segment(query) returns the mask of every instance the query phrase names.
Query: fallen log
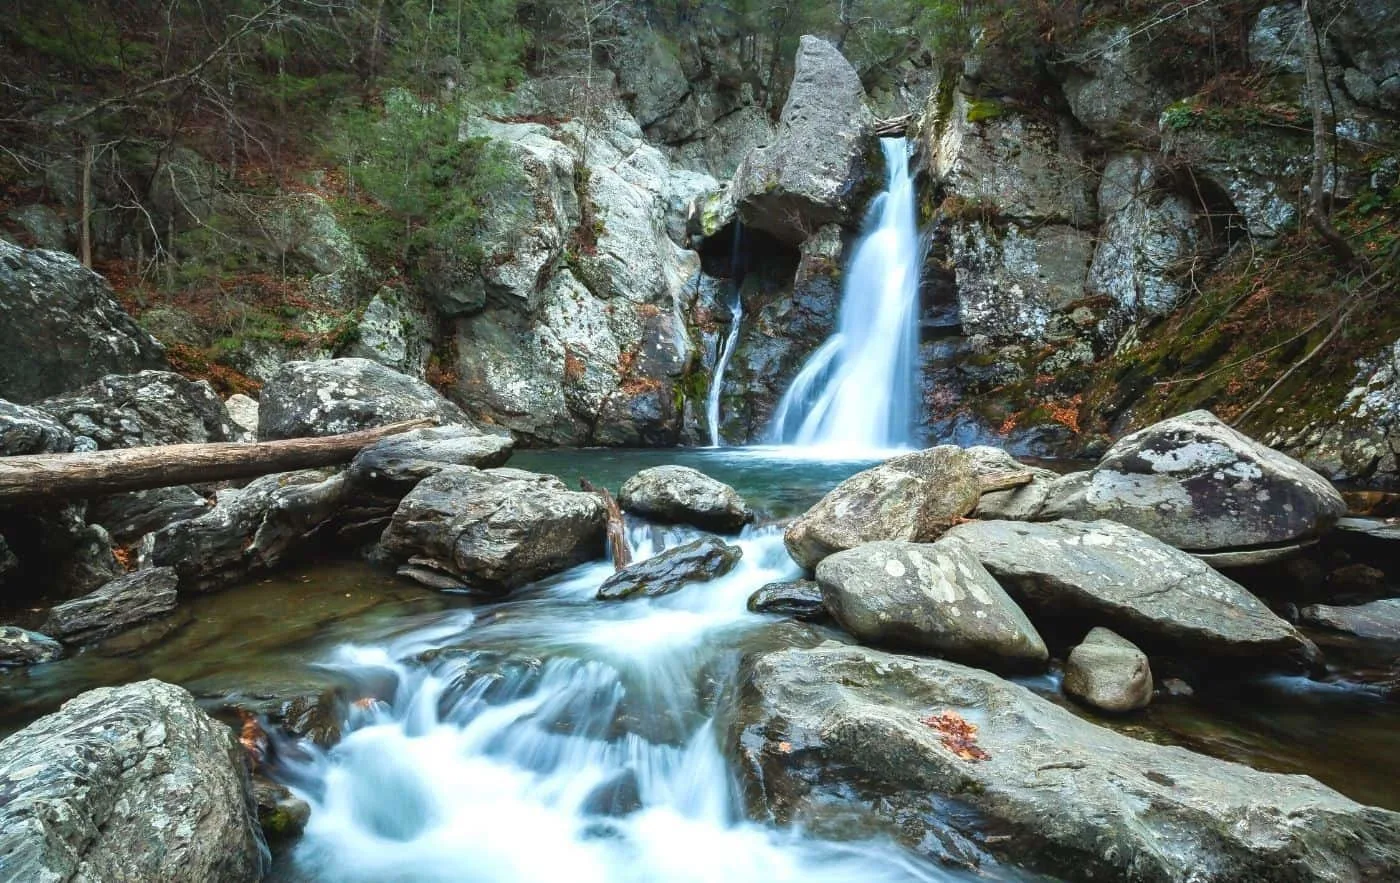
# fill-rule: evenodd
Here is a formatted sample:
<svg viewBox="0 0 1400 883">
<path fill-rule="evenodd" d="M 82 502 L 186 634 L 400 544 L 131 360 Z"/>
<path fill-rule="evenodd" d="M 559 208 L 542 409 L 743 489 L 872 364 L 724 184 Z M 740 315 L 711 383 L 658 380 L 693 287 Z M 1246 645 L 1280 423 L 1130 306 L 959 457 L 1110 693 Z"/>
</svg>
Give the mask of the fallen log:
<svg viewBox="0 0 1400 883">
<path fill-rule="evenodd" d="M 879 137 L 905 137 L 909 123 L 914 119 L 912 113 L 897 117 L 877 121 L 874 128 L 875 134 Z"/>
<path fill-rule="evenodd" d="M 436 425 L 436 419 L 424 418 L 338 435 L 254 443 L 199 443 L 132 448 L 80 453 L 0 457 L 0 506 L 51 502 L 177 485 L 238 479 L 347 462 L 366 446 L 385 437 L 410 430 Z"/>
<path fill-rule="evenodd" d="M 596 494 L 601 498 L 606 508 L 607 516 L 607 539 L 611 552 L 615 570 L 621 570 L 631 563 L 631 551 L 626 537 L 625 524 L 619 505 L 607 489 L 594 485 L 586 479 L 580 478 L 580 486 L 582 490 Z"/>
</svg>

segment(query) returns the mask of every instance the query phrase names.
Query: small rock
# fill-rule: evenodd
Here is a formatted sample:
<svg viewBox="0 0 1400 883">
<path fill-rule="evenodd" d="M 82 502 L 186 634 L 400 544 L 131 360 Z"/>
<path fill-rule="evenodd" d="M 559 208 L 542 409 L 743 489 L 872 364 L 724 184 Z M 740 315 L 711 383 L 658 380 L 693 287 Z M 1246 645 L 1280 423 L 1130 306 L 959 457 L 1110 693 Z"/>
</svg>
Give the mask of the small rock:
<svg viewBox="0 0 1400 883">
<path fill-rule="evenodd" d="M 1361 638 L 1390 641 L 1400 641 L 1400 598 L 1379 600 L 1355 606 L 1314 605 L 1302 608 L 1299 615 L 1302 622 L 1308 625 L 1351 634 Z"/>
<path fill-rule="evenodd" d="M 812 580 L 803 579 L 786 582 L 769 583 L 758 590 L 748 599 L 747 606 L 751 612 L 787 616 L 806 621 L 815 621 L 828 618 L 828 613 L 819 584 Z"/>
<path fill-rule="evenodd" d="M 14 626 L 0 626 L 0 666 L 24 666 L 54 661 L 62 657 L 64 653 L 62 645 L 49 636 Z"/>
<path fill-rule="evenodd" d="M 1374 598 L 1386 592 L 1386 573 L 1375 567 L 1361 563 L 1354 563 L 1336 569 L 1327 577 L 1327 591 L 1330 596 L 1361 596 Z"/>
<path fill-rule="evenodd" d="M 175 608 L 177 597 L 176 587 L 178 579 L 173 567 L 161 567 L 137 571 L 110 582 L 91 594 L 61 604 L 52 609 L 43 627 L 46 632 L 68 643 L 75 644 L 93 643 L 144 621 L 164 615 Z"/>
<path fill-rule="evenodd" d="M 297 797 L 286 787 L 259 776 L 254 776 L 252 787 L 257 809 L 258 822 L 265 838 L 270 843 L 282 842 L 300 836 L 310 819 L 311 807 L 307 802 Z"/>
<path fill-rule="evenodd" d="M 705 530 L 732 532 L 753 520 L 754 515 L 746 503 L 733 488 L 689 467 L 668 465 L 643 470 L 624 483 L 620 491 L 619 504 L 624 510 L 643 517 L 670 523 L 690 524 Z"/>
<path fill-rule="evenodd" d="M 673 593 L 692 583 L 709 581 L 729 573 L 744 554 L 739 547 L 726 544 L 717 537 L 706 536 L 685 544 L 667 549 L 654 556 L 632 564 L 612 575 L 600 587 L 597 594 L 598 600 L 613 601 L 636 597 L 656 597 Z"/>
<path fill-rule="evenodd" d="M 1071 652 L 1066 663 L 1063 685 L 1066 694 L 1100 710 L 1120 713 L 1144 708 L 1151 702 L 1153 681 L 1147 656 L 1133 644 L 1105 628 L 1096 627 Z"/>
<path fill-rule="evenodd" d="M 1163 692 L 1168 696 L 1182 698 L 1188 698 L 1194 696 L 1195 692 L 1193 687 L 1182 679 L 1169 677 L 1162 680 L 1160 685 Z"/>
</svg>

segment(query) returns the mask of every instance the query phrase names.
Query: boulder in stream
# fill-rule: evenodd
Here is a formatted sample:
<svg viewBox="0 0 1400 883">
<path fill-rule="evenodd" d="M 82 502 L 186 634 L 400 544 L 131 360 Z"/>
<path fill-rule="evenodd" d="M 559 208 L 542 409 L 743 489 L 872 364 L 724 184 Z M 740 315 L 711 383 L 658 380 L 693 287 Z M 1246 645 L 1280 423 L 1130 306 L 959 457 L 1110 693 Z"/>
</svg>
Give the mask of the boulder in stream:
<svg viewBox="0 0 1400 883">
<path fill-rule="evenodd" d="M 142 622 L 167 614 L 175 608 L 177 597 L 176 586 L 179 579 L 173 567 L 160 567 L 136 571 L 114 580 L 92 593 L 53 607 L 42 627 L 45 632 L 67 643 L 76 644 L 93 643 Z"/>
<path fill-rule="evenodd" d="M 153 680 L 85 692 L 0 743 L 0 876 L 11 881 L 183 881 L 187 883 L 247 883 L 261 879 L 268 869 L 267 851 L 256 818 L 243 751 L 230 729 L 208 717 L 183 688 Z"/>
<path fill-rule="evenodd" d="M 1127 524 L 1181 549 L 1203 551 L 1288 543 L 1326 533 L 1346 511 L 1345 501 L 1327 480 L 1302 464 L 1239 433 L 1207 411 L 1194 411 L 1153 425 L 1118 440 L 1091 471 L 1063 477 L 1055 483 L 1039 518 L 1106 519 Z"/>
<path fill-rule="evenodd" d="M 1136 529 L 1110 521 L 1080 522 L 1066 520 L 1043 523 L 1004 521 L 969 522 L 952 529 L 946 538 L 963 542 L 1034 618 L 1105 625 L 1141 646 L 1162 654 L 1309 661 L 1318 658 L 1316 646 L 1244 588 L 1193 557 Z"/>
<path fill-rule="evenodd" d="M 618 502 L 622 509 L 645 518 L 670 523 L 689 524 L 702 529 L 726 532 L 736 531 L 755 518 L 752 510 L 733 488 L 692 468 L 678 465 L 666 465 L 641 470 L 621 486 Z"/>
<path fill-rule="evenodd" d="M 742 549 L 725 543 L 717 537 L 705 536 L 690 542 L 667 549 L 653 556 L 631 564 L 615 573 L 602 583 L 597 593 L 597 599 L 605 601 L 621 600 L 636 597 L 655 597 L 673 593 L 692 583 L 709 581 L 729 573 L 742 557 Z"/>
<path fill-rule="evenodd" d="M 258 413 L 258 438 L 263 441 L 290 438 L 333 435 L 420 418 L 433 418 L 444 424 L 471 425 L 465 414 L 424 382 L 366 359 L 343 358 L 318 361 L 296 361 L 284 363 L 262 389 Z"/>
<path fill-rule="evenodd" d="M 48 662 L 61 658 L 65 654 L 62 645 L 49 636 L 14 626 L 0 626 L 0 666 L 23 666 Z"/>
<path fill-rule="evenodd" d="M 1291 883 L 1388 879 L 1400 864 L 1400 813 L 1361 805 L 1305 776 L 1275 774 L 1116 734 L 992 674 L 950 662 L 897 655 L 831 642 L 812 649 L 787 649 L 751 656 L 730 717 L 729 743 L 737 753 L 752 813 L 803 828 L 816 836 L 849 836 L 849 831 L 881 832 L 934 859 L 962 853 L 976 843 L 999 860 L 1073 880 L 1193 881 L 1203 883 L 1252 880 Z"/>
<path fill-rule="evenodd" d="M 820 585 L 815 580 L 801 579 L 785 582 L 768 583 L 753 593 L 748 600 L 747 607 L 751 612 L 792 617 L 799 620 L 814 621 L 826 619 L 829 615 Z"/>
<path fill-rule="evenodd" d="M 470 588 L 491 592 L 503 592 L 603 555 L 607 519 L 603 503 L 597 494 L 572 491 L 556 477 L 507 468 L 483 470 L 468 466 L 449 466 L 422 481 L 401 501 L 380 543 L 391 557 L 459 579 Z"/>
<path fill-rule="evenodd" d="M 401 498 L 423 479 L 447 466 L 462 465 L 483 469 L 501 466 L 509 459 L 514 447 L 514 441 L 507 435 L 486 435 L 469 426 L 443 426 L 413 430 L 383 439 L 361 450 L 352 461 L 347 474 L 353 489 Z"/>
<path fill-rule="evenodd" d="M 1092 707 L 1109 712 L 1128 712 L 1146 707 L 1152 701 L 1153 681 L 1147 656 L 1132 643 L 1103 627 L 1095 627 L 1070 653 L 1066 661 L 1063 684 L 1064 693 Z"/>
<path fill-rule="evenodd" d="M 1001 669 L 1031 669 L 1043 667 L 1048 659 L 1047 647 L 1028 618 L 963 543 L 943 541 L 939 543 L 873 542 L 826 557 L 817 567 L 816 574 L 827 608 L 838 623 L 862 643 L 937 655 Z"/>
</svg>

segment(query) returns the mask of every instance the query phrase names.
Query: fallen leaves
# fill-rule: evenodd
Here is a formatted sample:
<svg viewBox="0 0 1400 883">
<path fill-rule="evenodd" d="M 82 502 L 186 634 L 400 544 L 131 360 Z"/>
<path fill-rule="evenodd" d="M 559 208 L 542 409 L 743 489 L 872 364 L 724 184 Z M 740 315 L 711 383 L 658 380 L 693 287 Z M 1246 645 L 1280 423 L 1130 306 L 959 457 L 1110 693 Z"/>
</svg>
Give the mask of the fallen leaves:
<svg viewBox="0 0 1400 883">
<path fill-rule="evenodd" d="M 955 711 L 945 710 L 921 719 L 920 722 L 932 729 L 939 734 L 941 743 L 961 759 L 974 762 L 989 760 L 991 756 L 976 743 L 977 726 L 969 722 Z"/>
</svg>

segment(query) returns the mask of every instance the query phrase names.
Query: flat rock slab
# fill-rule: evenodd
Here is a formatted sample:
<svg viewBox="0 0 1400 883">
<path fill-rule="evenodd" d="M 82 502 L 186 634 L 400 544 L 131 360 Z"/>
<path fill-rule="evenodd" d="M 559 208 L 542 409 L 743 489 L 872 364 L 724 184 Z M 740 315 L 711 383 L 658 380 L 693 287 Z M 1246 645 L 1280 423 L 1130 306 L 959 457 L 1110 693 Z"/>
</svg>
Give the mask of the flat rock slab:
<svg viewBox="0 0 1400 883">
<path fill-rule="evenodd" d="M 995 521 L 965 523 L 951 530 L 944 539 L 965 542 L 983 564 L 1034 617 L 1074 618 L 1108 627 L 1150 651 L 1171 654 L 1200 653 L 1215 656 L 1315 659 L 1318 652 L 1314 645 L 1247 590 L 1190 555 L 1133 528 L 1110 521 L 1082 522 L 1066 520 L 1042 523 Z"/>
<path fill-rule="evenodd" d="M 1390 641 L 1400 641 L 1400 598 L 1379 600 L 1355 606 L 1314 605 L 1303 608 L 1300 612 L 1300 620 L 1307 625 L 1351 634 L 1361 638 Z"/>
<path fill-rule="evenodd" d="M 925 855 L 940 857 L 979 842 L 999 859 L 1072 880 L 1191 881 L 1201 883 L 1389 880 L 1400 863 L 1400 814 L 1355 803 L 1307 776 L 1274 774 L 1117 734 L 987 672 L 952 663 L 826 643 L 811 650 L 790 649 L 749 657 L 730 718 L 729 743 L 737 753 L 753 813 L 803 827 L 817 836 L 882 831 Z M 970 740 L 959 739 L 958 721 L 974 725 Z"/>
<path fill-rule="evenodd" d="M 504 465 L 514 449 L 514 441 L 508 436 L 483 434 L 474 428 L 463 426 L 444 426 L 414 430 L 385 438 L 360 451 L 347 469 L 347 477 L 352 487 L 401 498 L 420 481 L 447 466 L 462 465 L 486 469 Z"/>
<path fill-rule="evenodd" d="M 178 575 L 173 567 L 160 567 L 136 571 L 111 582 L 90 594 L 61 604 L 52 609 L 43 627 L 47 633 L 65 642 L 81 644 L 95 642 L 145 621 L 167 614 L 176 607 Z"/>
<path fill-rule="evenodd" d="M 656 597 L 676 592 L 693 583 L 710 581 L 731 572 L 743 556 L 741 547 L 728 545 L 717 537 L 707 536 L 665 550 L 651 557 L 627 566 L 604 581 L 597 593 L 598 600 L 613 601 L 636 597 Z"/>
<path fill-rule="evenodd" d="M 1349 533 L 1360 534 L 1377 539 L 1400 541 L 1400 518 L 1380 518 L 1346 517 L 1339 520 L 1336 526 L 1337 530 Z"/>
</svg>

